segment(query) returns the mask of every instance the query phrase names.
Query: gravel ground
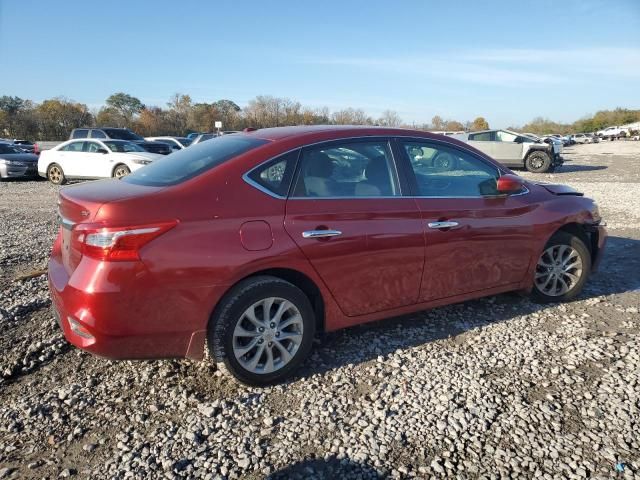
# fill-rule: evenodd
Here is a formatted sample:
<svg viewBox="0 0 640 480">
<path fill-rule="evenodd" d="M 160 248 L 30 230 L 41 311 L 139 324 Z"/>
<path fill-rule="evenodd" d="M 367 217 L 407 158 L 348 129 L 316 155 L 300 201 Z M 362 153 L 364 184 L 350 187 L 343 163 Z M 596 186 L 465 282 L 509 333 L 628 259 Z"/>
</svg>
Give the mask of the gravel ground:
<svg viewBox="0 0 640 480">
<path fill-rule="evenodd" d="M 0 183 L 0 350 L 0 478 L 51 478 L 75 476 L 83 478 L 420 478 L 431 477 L 632 478 L 640 475 L 640 142 L 606 142 L 569 148 L 565 154 L 571 161 L 556 174 L 525 176 L 573 185 L 596 199 L 611 229 L 608 251 L 600 272 L 593 276 L 580 299 L 570 304 L 541 306 L 515 295 L 500 295 L 325 335 L 298 377 L 287 384 L 264 389 L 243 388 L 212 363 L 183 360 L 144 362 L 115 362 L 99 359 L 66 345 L 52 317 L 45 276 L 16 281 L 15 277 L 44 267 L 56 229 L 54 216 L 57 188 L 43 181 Z"/>
</svg>

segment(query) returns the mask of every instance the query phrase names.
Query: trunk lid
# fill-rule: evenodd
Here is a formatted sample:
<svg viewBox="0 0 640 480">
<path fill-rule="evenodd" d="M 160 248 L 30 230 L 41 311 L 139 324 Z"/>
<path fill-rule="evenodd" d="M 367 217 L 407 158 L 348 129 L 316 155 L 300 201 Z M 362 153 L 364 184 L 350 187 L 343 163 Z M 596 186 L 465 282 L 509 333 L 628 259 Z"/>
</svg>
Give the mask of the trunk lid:
<svg viewBox="0 0 640 480">
<path fill-rule="evenodd" d="M 102 180 L 91 182 L 87 182 L 63 188 L 59 193 L 58 208 L 59 219 L 62 229 L 61 248 L 62 262 L 68 274 L 73 272 L 82 258 L 81 244 L 76 237 L 80 235 L 75 229 L 79 224 L 90 223 L 95 219 L 100 209 L 107 203 L 135 198 L 155 193 L 163 189 L 165 187 L 153 187 L 136 185 L 116 180 Z"/>
</svg>

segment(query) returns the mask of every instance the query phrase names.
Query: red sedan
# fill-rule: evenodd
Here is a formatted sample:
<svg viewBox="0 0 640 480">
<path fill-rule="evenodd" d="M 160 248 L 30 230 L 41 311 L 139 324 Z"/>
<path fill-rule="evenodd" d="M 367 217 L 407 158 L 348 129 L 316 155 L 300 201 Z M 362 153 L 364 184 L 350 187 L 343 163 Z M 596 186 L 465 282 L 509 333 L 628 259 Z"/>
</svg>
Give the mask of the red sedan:
<svg viewBox="0 0 640 480">
<path fill-rule="evenodd" d="M 417 131 L 383 128 L 318 126 L 265 129 L 224 136 L 177 152 L 119 180 L 105 180 L 66 187 L 60 192 L 59 209 L 61 228 L 49 262 L 49 282 L 53 301 L 66 337 L 72 344 L 98 355 L 115 359 L 176 357 L 203 358 L 206 343 L 212 356 L 246 384 L 265 385 L 285 378 L 308 356 L 316 330 L 328 331 L 406 313 L 508 291 L 528 291 L 536 301 L 563 301 L 575 298 L 602 255 L 607 234 L 594 202 L 569 188 L 526 181 L 474 148 L 448 137 Z"/>
</svg>

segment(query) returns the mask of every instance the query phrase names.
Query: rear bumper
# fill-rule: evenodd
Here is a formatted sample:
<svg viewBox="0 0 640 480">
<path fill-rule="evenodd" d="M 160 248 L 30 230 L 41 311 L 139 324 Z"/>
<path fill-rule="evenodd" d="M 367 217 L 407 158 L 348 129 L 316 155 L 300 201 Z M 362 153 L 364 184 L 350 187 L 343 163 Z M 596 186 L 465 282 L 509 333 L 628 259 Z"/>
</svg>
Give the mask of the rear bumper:
<svg viewBox="0 0 640 480">
<path fill-rule="evenodd" d="M 111 359 L 145 359 L 187 357 L 197 359 L 203 358 L 207 324 L 211 309 L 212 295 L 216 295 L 218 290 L 185 291 L 165 288 L 145 276 L 137 262 L 102 263 L 100 267 L 92 259 L 83 259 L 78 267 L 70 277 L 62 263 L 53 255 L 49 262 L 48 279 L 52 302 L 67 341 L 77 347 L 99 356 Z"/>
</svg>

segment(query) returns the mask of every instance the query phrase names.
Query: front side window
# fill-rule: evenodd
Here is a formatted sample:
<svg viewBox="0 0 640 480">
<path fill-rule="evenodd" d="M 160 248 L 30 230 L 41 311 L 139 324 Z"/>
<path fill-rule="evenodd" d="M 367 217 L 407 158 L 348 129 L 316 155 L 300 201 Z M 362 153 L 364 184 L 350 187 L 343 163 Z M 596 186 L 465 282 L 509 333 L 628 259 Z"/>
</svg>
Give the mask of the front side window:
<svg viewBox="0 0 640 480">
<path fill-rule="evenodd" d="M 293 169 L 300 150 L 294 150 L 278 157 L 263 165 L 251 171 L 248 175 L 249 179 L 256 183 L 261 187 L 279 196 L 283 197 L 287 195 L 290 184 Z"/>
<path fill-rule="evenodd" d="M 176 152 L 163 158 L 156 160 L 142 169 L 138 170 L 122 179 L 134 184 L 153 186 L 160 186 L 173 185 L 190 179 L 223 163 L 269 142 L 268 140 L 260 139 L 242 135 L 230 135 L 216 138 Z"/>
<path fill-rule="evenodd" d="M 98 153 L 99 149 L 103 148 L 101 145 L 95 142 L 84 142 L 84 146 L 85 150 L 84 151 L 91 153 Z"/>
<path fill-rule="evenodd" d="M 497 195 L 497 181 L 500 172 L 493 166 L 467 152 L 439 144 L 424 142 L 404 141 L 403 147 L 409 158 L 415 178 L 417 195 L 423 197 L 473 197 Z"/>
<path fill-rule="evenodd" d="M 468 139 L 471 141 L 492 141 L 493 139 L 493 132 L 483 132 L 481 133 L 469 134 Z"/>
<path fill-rule="evenodd" d="M 82 152 L 83 150 L 84 144 L 87 143 L 82 141 L 78 141 L 76 142 L 72 142 L 68 144 L 61 148 L 60 147 L 60 151 L 71 152 Z"/>
<path fill-rule="evenodd" d="M 304 149 L 301 156 L 298 176 L 293 196 L 300 197 L 375 197 L 396 196 L 400 194 L 388 142 L 382 140 L 342 143 L 333 143 L 329 145 Z"/>
<path fill-rule="evenodd" d="M 497 141 L 506 142 L 514 142 L 518 136 L 514 134 L 504 131 L 497 131 L 496 134 L 496 139 Z"/>
<path fill-rule="evenodd" d="M 88 136 L 88 130 L 86 129 L 77 129 L 73 131 L 72 136 L 73 139 L 80 138 L 87 138 Z"/>
</svg>

